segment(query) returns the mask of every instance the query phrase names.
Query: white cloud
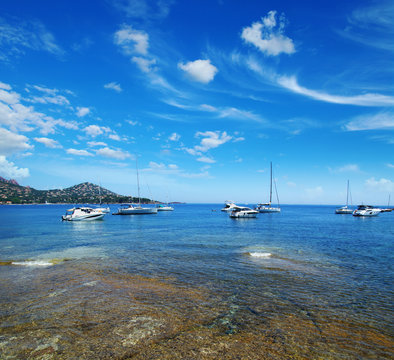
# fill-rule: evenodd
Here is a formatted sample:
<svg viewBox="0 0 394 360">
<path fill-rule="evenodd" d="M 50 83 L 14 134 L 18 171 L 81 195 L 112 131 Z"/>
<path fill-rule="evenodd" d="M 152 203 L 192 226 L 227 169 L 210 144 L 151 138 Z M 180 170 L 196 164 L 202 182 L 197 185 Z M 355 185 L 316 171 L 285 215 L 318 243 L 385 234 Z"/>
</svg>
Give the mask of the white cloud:
<svg viewBox="0 0 394 360">
<path fill-rule="evenodd" d="M 66 151 L 68 154 L 80 156 L 93 156 L 93 154 L 88 152 L 89 151 L 84 150 L 80 150 L 69 148 L 71 149 L 67 149 Z"/>
<path fill-rule="evenodd" d="M 319 100 L 331 103 L 351 105 L 366 106 L 387 106 L 394 105 L 394 97 L 390 96 L 383 95 L 371 93 L 361 95 L 351 96 L 347 96 L 331 95 L 326 93 L 308 89 L 299 85 L 296 78 L 293 76 L 289 77 L 285 76 L 277 77 L 277 83 L 281 86 L 293 92 L 310 97 L 316 100 Z"/>
<path fill-rule="evenodd" d="M 115 40 L 115 44 L 119 45 L 123 50 L 125 54 L 129 55 L 134 53 L 143 55 L 147 55 L 148 51 L 149 42 L 149 38 L 148 34 L 142 31 L 135 30 L 130 26 L 124 25 L 122 29 L 117 31 L 114 36 Z"/>
<path fill-rule="evenodd" d="M 250 43 L 257 47 L 262 52 L 268 55 L 275 56 L 281 53 L 291 54 L 295 52 L 295 48 L 292 40 L 283 34 L 283 32 L 285 25 L 285 20 L 283 16 L 279 19 L 279 23 L 277 27 L 276 15 L 276 11 L 270 11 L 267 16 L 262 18 L 260 22 L 255 22 L 249 27 L 245 27 L 242 32 L 241 37 L 246 43 Z"/>
<path fill-rule="evenodd" d="M 379 112 L 381 113 L 363 115 L 355 118 L 347 123 L 344 127 L 345 130 L 350 131 L 375 130 L 380 129 L 382 130 L 387 129 L 394 129 L 394 114 L 389 112 Z"/>
<path fill-rule="evenodd" d="M 79 117 L 83 117 L 90 113 L 90 109 L 86 107 L 77 107 L 77 116 Z"/>
<path fill-rule="evenodd" d="M 55 119 L 42 113 L 36 112 L 32 106 L 26 106 L 21 103 L 21 96 L 17 93 L 12 91 L 11 85 L 3 84 L 0 90 L 0 124 L 9 127 L 11 131 L 31 131 L 38 127 L 41 133 L 45 134 L 54 133 L 56 126 L 61 126 L 70 129 L 76 129 L 78 128 L 76 124 L 72 122 L 66 122 L 60 119 Z"/>
<path fill-rule="evenodd" d="M 199 146 L 195 146 L 194 149 L 198 151 L 205 152 L 213 148 L 215 148 L 231 140 L 233 138 L 225 132 L 220 133 L 220 131 L 207 131 L 205 132 L 197 132 L 195 136 L 198 137 L 203 137 Z"/>
<path fill-rule="evenodd" d="M 0 155 L 9 155 L 15 153 L 23 151 L 34 148 L 28 143 L 28 139 L 26 136 L 14 133 L 4 128 L 0 128 Z"/>
<path fill-rule="evenodd" d="M 170 141 L 179 141 L 180 137 L 181 137 L 180 135 L 176 133 L 172 133 L 170 137 L 169 138 Z"/>
<path fill-rule="evenodd" d="M 91 147 L 102 146 L 106 147 L 108 145 L 104 142 L 102 142 L 90 141 L 89 143 L 88 141 L 88 146 Z"/>
<path fill-rule="evenodd" d="M 113 82 L 107 84 L 106 85 L 105 83 L 104 88 L 113 90 L 117 92 L 122 92 L 122 88 L 121 88 L 120 84 Z"/>
<path fill-rule="evenodd" d="M 95 137 L 99 135 L 103 134 L 103 131 L 100 126 L 96 125 L 89 125 L 83 129 L 86 133 L 86 134 L 90 136 Z"/>
<path fill-rule="evenodd" d="M 149 73 L 156 70 L 157 69 L 151 66 L 157 63 L 155 59 L 145 59 L 147 58 L 133 56 L 131 60 L 132 61 L 137 64 L 137 65 L 142 72 Z"/>
<path fill-rule="evenodd" d="M 196 159 L 197 161 L 212 164 L 210 163 L 215 163 L 217 162 L 213 159 L 209 157 L 205 156 L 201 156 Z"/>
<path fill-rule="evenodd" d="M 123 160 L 130 157 L 130 153 L 119 150 L 114 150 L 107 147 L 105 147 L 97 150 L 96 149 L 96 154 L 105 157 L 112 158 L 116 159 Z"/>
<path fill-rule="evenodd" d="M 53 139 L 48 138 L 44 137 L 39 138 L 35 137 L 34 140 L 45 145 L 46 147 L 51 148 L 62 148 L 62 147 L 59 143 L 59 142 Z"/>
<path fill-rule="evenodd" d="M 185 64 L 181 63 L 178 64 L 178 67 L 184 71 L 194 80 L 203 83 L 208 83 L 213 80 L 218 70 L 215 66 L 211 64 L 210 60 L 195 60 Z"/>
<path fill-rule="evenodd" d="M 90 125 L 86 127 L 82 130 L 88 135 L 92 137 L 96 137 L 97 136 L 105 133 L 108 134 L 112 134 L 113 136 L 113 131 L 108 127 L 101 126 L 95 125 Z"/>
<path fill-rule="evenodd" d="M 27 168 L 18 168 L 13 162 L 9 162 L 4 155 L 0 155 L 0 175 L 8 179 L 20 178 L 24 178 L 29 176 L 29 169 Z"/>
<path fill-rule="evenodd" d="M 389 163 L 388 162 L 387 167 L 392 168 L 394 168 L 394 164 Z"/>
<path fill-rule="evenodd" d="M 108 138 L 112 139 L 110 140 L 121 141 L 121 139 L 119 135 L 115 133 L 108 135 Z"/>
<path fill-rule="evenodd" d="M 390 193 L 394 191 L 394 183 L 390 180 L 383 178 L 379 179 L 381 180 L 376 180 L 373 176 L 372 178 L 366 180 L 366 187 L 371 188 L 375 191 L 383 192 L 386 193 Z"/>
</svg>

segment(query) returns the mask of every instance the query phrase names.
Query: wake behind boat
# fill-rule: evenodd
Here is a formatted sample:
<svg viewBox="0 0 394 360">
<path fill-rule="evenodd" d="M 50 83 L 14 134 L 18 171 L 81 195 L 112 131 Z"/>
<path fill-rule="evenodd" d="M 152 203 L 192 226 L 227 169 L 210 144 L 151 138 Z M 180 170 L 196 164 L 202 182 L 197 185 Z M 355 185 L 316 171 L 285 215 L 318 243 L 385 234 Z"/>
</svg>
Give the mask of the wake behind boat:
<svg viewBox="0 0 394 360">
<path fill-rule="evenodd" d="M 78 207 L 67 210 L 65 215 L 62 216 L 62 220 L 65 221 L 86 221 L 99 220 L 103 218 L 105 214 L 101 211 L 97 209 L 86 207 Z"/>
</svg>

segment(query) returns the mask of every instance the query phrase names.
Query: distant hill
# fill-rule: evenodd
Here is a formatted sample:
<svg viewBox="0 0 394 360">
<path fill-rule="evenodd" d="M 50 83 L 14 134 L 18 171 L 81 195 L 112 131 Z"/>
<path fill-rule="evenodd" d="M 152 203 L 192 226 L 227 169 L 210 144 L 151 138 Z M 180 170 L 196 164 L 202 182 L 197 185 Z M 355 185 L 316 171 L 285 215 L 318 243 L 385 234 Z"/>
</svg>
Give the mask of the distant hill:
<svg viewBox="0 0 394 360">
<path fill-rule="evenodd" d="M 24 204 L 41 203 L 77 203 L 81 204 L 88 203 L 100 203 L 100 191 L 101 193 L 101 203 L 115 203 L 138 202 L 138 198 L 120 195 L 94 184 L 87 182 L 63 189 L 45 190 L 39 190 L 26 186 L 21 186 L 14 180 L 7 180 L 1 177 L 0 178 L 0 203 Z M 146 198 L 141 198 L 141 203 L 156 203 L 153 201 Z"/>
</svg>

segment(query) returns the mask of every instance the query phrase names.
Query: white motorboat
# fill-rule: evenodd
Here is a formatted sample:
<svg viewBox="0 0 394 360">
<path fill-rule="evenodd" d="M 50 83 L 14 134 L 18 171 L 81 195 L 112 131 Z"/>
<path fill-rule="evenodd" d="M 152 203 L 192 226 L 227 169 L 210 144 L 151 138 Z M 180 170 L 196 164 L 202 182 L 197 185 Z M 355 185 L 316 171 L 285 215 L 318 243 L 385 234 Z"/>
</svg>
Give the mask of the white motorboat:
<svg viewBox="0 0 394 360">
<path fill-rule="evenodd" d="M 158 204 L 156 207 L 157 211 L 173 211 L 174 209 L 174 208 L 168 205 L 162 204 Z"/>
<path fill-rule="evenodd" d="M 66 214 L 62 216 L 62 220 L 69 221 L 86 221 L 99 220 L 103 218 L 105 214 L 101 211 L 97 209 L 86 207 L 76 207 L 66 211 Z"/>
<path fill-rule="evenodd" d="M 348 207 L 349 189 L 349 179 L 347 182 L 347 191 L 346 206 L 344 206 L 335 210 L 335 213 L 338 214 L 352 214 L 353 212 L 353 210 L 349 208 Z"/>
<path fill-rule="evenodd" d="M 280 212 L 281 210 L 279 206 L 279 199 L 275 180 L 274 182 L 277 200 L 278 206 L 272 206 L 272 185 L 273 181 L 272 170 L 272 161 L 270 164 L 270 199 L 268 203 L 261 203 L 256 206 L 255 209 L 256 210 L 261 213 L 273 213 Z"/>
<path fill-rule="evenodd" d="M 237 209 L 232 210 L 229 216 L 232 218 L 256 218 L 256 217 L 259 212 L 248 207 L 237 207 Z"/>
<path fill-rule="evenodd" d="M 140 204 L 137 206 L 132 205 L 134 204 L 122 204 L 120 208 L 119 207 L 117 215 L 133 215 L 152 214 L 156 214 L 158 210 L 156 209 L 158 208 L 150 207 L 141 207 Z"/>
<path fill-rule="evenodd" d="M 233 210 L 241 208 L 241 207 L 237 205 L 232 201 L 227 200 L 226 202 L 225 200 L 225 205 L 221 210 L 221 211 L 226 212 L 232 212 Z"/>
<path fill-rule="evenodd" d="M 381 209 L 368 205 L 359 205 L 357 209 L 353 211 L 353 216 L 377 216 L 381 211 Z"/>
</svg>

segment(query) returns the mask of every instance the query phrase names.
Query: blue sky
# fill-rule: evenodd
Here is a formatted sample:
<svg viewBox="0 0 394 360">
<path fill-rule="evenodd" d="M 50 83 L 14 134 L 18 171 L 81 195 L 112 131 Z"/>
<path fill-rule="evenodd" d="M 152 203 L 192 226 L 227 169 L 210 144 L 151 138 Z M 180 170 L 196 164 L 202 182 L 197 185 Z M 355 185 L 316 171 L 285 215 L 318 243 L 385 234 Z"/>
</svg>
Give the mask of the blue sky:
<svg viewBox="0 0 394 360">
<path fill-rule="evenodd" d="M 136 156 L 138 160 L 142 195 L 165 201 L 222 202 L 228 198 L 240 203 L 256 203 L 269 200 L 269 165 L 271 160 L 281 203 L 296 204 L 343 204 L 346 198 L 346 181 L 350 180 L 353 203 L 387 204 L 389 193 L 394 192 L 394 75 L 394 4 L 390 1 L 242 1 L 209 0 L 190 1 L 160 0 L 45 1 L 16 0 L 0 2 L 0 175 L 39 189 L 65 188 L 81 182 L 90 181 L 123 195 L 136 195 Z"/>
</svg>

